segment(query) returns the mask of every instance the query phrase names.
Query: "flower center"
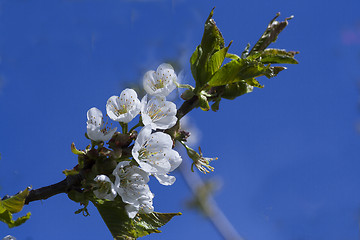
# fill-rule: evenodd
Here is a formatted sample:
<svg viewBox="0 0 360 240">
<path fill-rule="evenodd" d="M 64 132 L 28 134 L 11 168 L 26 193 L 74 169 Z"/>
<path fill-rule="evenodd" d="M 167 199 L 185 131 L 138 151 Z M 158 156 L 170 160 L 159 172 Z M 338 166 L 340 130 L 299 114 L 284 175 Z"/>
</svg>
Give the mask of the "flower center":
<svg viewBox="0 0 360 240">
<path fill-rule="evenodd" d="M 109 182 L 103 181 L 99 181 L 97 182 L 98 184 L 98 188 L 100 192 L 106 192 L 111 188 L 111 184 Z"/>
<path fill-rule="evenodd" d="M 149 151 L 146 149 L 146 146 L 142 148 L 138 151 L 139 155 L 139 159 L 146 159 L 151 155 Z"/>
<path fill-rule="evenodd" d="M 153 103 L 149 106 L 148 110 L 148 114 L 153 121 L 156 120 L 161 119 L 165 115 L 160 107 L 161 106 L 157 106 Z M 163 114 L 160 114 L 161 113 Z"/>
<path fill-rule="evenodd" d="M 110 127 L 106 125 L 108 125 L 108 119 L 107 117 L 105 124 L 103 120 L 104 120 L 102 117 L 100 127 L 100 131 L 104 134 L 105 134 L 110 131 L 111 128 L 110 128 L 112 124 L 110 124 Z"/>
<path fill-rule="evenodd" d="M 164 83 L 162 79 L 160 79 L 162 78 L 158 79 L 154 85 L 156 89 L 164 88 Z"/>
<path fill-rule="evenodd" d="M 117 107 L 113 105 L 114 109 L 115 109 L 114 114 L 117 116 L 119 116 L 128 112 L 127 106 L 123 104 L 122 106 L 121 104 L 119 108 L 117 108 Z"/>
</svg>

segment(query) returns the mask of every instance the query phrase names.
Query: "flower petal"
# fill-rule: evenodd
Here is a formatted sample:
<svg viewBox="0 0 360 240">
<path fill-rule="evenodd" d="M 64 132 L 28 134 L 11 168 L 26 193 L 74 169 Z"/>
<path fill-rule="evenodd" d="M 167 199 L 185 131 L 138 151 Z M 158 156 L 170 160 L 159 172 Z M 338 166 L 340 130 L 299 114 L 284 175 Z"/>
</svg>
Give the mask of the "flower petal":
<svg viewBox="0 0 360 240">
<path fill-rule="evenodd" d="M 139 210 L 139 205 L 138 205 L 129 204 L 125 206 L 125 209 L 129 217 L 129 218 L 133 219 L 135 217 Z"/>
<path fill-rule="evenodd" d="M 176 178 L 174 176 L 170 176 L 166 174 L 153 174 L 159 182 L 160 184 L 168 186 L 173 184 L 175 182 Z"/>
</svg>

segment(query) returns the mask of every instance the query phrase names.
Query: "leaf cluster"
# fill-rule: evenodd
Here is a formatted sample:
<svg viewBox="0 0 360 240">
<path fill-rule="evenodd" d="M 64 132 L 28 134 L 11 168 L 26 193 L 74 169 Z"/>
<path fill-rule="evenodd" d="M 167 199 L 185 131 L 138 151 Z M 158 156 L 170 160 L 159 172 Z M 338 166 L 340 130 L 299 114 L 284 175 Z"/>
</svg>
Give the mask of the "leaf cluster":
<svg viewBox="0 0 360 240">
<path fill-rule="evenodd" d="M 282 49 L 267 48 L 269 45 L 276 40 L 281 31 L 288 25 L 288 21 L 291 17 L 280 22 L 275 20 L 280 14 L 278 13 L 275 18 L 271 20 L 265 31 L 250 51 L 250 44 L 248 44 L 241 56 L 229 52 L 232 41 L 226 46 L 224 39 L 220 31 L 212 17 L 214 8 L 205 22 L 204 32 L 201 44 L 197 46 L 190 59 L 191 71 L 196 83 L 195 88 L 187 90 L 182 96 L 186 101 L 195 96 L 198 98 L 198 107 L 206 111 L 210 109 L 209 102 L 215 101 L 211 108 L 216 112 L 219 108 L 219 103 L 222 98 L 229 99 L 233 99 L 246 93 L 251 92 L 253 87 L 263 88 L 256 78 L 263 76 L 269 78 L 273 78 L 280 72 L 286 69 L 284 66 L 274 66 L 271 64 L 296 64 L 298 63 L 294 56 L 299 52 L 289 51 Z M 224 64 L 226 58 L 230 61 Z"/>
</svg>

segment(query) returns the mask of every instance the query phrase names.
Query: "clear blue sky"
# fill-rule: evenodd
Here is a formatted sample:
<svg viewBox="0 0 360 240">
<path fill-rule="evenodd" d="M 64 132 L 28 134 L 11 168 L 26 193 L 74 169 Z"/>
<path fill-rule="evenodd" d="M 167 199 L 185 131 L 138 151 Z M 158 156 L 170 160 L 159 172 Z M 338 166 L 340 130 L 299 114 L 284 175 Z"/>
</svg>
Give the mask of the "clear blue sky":
<svg viewBox="0 0 360 240">
<path fill-rule="evenodd" d="M 356 0 L 332 1 L 264 1 L 201 1 L 179 0 L 98 1 L 64 0 L 47 1 L 21 0 L 0 0 L 0 154 L 0 195 L 14 194 L 30 185 L 37 188 L 63 180 L 62 170 L 73 167 L 77 160 L 70 150 L 70 144 L 74 141 L 79 148 L 84 148 L 88 143 L 84 136 L 86 129 L 86 111 L 94 106 L 104 111 L 106 100 L 113 95 L 118 95 L 128 82 L 140 80 L 144 71 L 155 68 L 167 59 L 177 59 L 183 64 L 187 81 L 193 84 L 187 60 L 201 40 L 204 22 L 212 7 L 216 6 L 214 17 L 227 43 L 234 39 L 230 52 L 241 53 L 248 42 L 254 44 L 276 13 L 281 12 L 281 19 L 295 15 L 274 47 L 301 51 L 297 58 L 301 64 L 290 66 L 275 79 L 262 79 L 265 88 L 231 101 L 223 101 L 217 113 L 196 110 L 190 115 L 202 134 L 200 143 L 205 156 L 218 156 L 219 160 L 213 163 L 216 171 L 203 179 L 220 179 L 223 185 L 214 198 L 241 235 L 250 240 L 268 240 L 309 239 L 346 240 L 359 239 L 360 184 L 360 143 L 356 125 L 360 121 L 359 100 L 360 62 L 360 2 Z M 24 208 L 24 212 L 31 211 L 32 215 L 29 221 L 19 228 L 11 229 L 0 223 L 0 238 L 10 233 L 20 240 L 75 239 L 112 239 L 95 208 L 90 207 L 91 216 L 86 218 L 73 213 L 80 207 L 62 194 L 41 202 L 35 202 Z M 173 187 L 165 187 L 152 180 L 151 189 L 155 194 L 154 205 L 157 212 L 183 212 L 162 229 L 163 233 L 149 236 L 143 239 L 222 239 L 205 218 L 193 211 L 186 209 L 185 202 L 191 195 L 179 173 L 174 174 L 179 178 Z"/>
</svg>

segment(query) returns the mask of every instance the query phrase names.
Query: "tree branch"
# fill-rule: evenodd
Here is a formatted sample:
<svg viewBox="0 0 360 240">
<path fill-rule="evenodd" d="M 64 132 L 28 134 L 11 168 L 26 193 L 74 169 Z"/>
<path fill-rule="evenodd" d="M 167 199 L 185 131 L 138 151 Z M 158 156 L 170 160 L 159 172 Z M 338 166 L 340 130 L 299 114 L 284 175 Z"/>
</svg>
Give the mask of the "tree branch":
<svg viewBox="0 0 360 240">
<path fill-rule="evenodd" d="M 43 187 L 38 189 L 31 190 L 25 201 L 25 204 L 29 204 L 30 202 L 40 200 L 44 200 L 61 193 L 66 193 L 70 191 L 72 189 L 81 187 L 81 182 L 83 178 L 80 174 L 75 174 L 77 175 L 72 175 L 68 176 L 63 180 L 59 182 L 52 185 Z"/>
<path fill-rule="evenodd" d="M 188 113 L 194 108 L 197 106 L 198 100 L 198 96 L 195 95 L 190 99 L 184 102 L 178 110 L 176 115 L 178 119 L 179 120 Z"/>
</svg>

